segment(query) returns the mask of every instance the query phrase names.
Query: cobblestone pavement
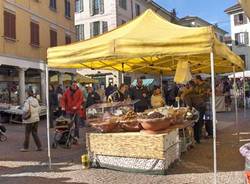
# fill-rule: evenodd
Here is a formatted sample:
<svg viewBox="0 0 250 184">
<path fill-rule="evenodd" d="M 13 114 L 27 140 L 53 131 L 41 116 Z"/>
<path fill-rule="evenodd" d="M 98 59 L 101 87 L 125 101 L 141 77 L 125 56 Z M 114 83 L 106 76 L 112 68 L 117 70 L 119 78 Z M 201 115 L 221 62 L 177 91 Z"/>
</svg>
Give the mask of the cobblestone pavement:
<svg viewBox="0 0 250 184">
<path fill-rule="evenodd" d="M 43 184 L 54 183 L 52 184 L 67 183 L 80 183 L 97 184 L 101 183 L 116 184 L 116 183 L 123 184 L 138 184 L 164 183 L 171 184 L 189 184 L 212 183 L 213 179 L 213 173 L 212 140 L 203 140 L 202 143 L 183 155 L 180 162 L 173 166 L 169 171 L 169 175 L 163 176 L 149 175 L 121 172 L 102 169 L 96 169 L 82 170 L 80 163 L 80 157 L 83 152 L 83 141 L 78 145 L 74 146 L 70 149 L 57 148 L 52 150 L 52 158 L 53 164 L 51 172 L 47 167 L 46 130 L 45 121 L 41 121 L 39 129 L 39 134 L 42 140 L 44 147 L 44 151 L 40 152 L 36 152 L 32 138 L 31 140 L 30 151 L 26 153 L 19 152 L 19 148 L 21 148 L 24 137 L 24 127 L 21 125 L 10 124 L 6 125 L 8 130 L 7 134 L 8 138 L 7 142 L 0 142 L 0 184 L 28 184 L 32 183 Z M 243 142 L 239 144 L 235 132 L 234 113 L 222 113 L 218 115 L 219 122 L 217 126 L 218 130 L 217 132 L 218 138 L 217 142 L 218 166 L 218 183 L 225 184 L 242 184 L 244 181 L 243 174 L 244 160 L 239 154 L 238 149 Z M 243 113 L 240 113 L 240 129 L 243 134 L 239 136 L 241 140 L 250 138 L 250 133 L 248 133 L 250 126 L 248 122 L 250 115 L 249 110 L 245 119 Z M 51 137 L 53 137 L 53 130 L 50 131 Z"/>
</svg>

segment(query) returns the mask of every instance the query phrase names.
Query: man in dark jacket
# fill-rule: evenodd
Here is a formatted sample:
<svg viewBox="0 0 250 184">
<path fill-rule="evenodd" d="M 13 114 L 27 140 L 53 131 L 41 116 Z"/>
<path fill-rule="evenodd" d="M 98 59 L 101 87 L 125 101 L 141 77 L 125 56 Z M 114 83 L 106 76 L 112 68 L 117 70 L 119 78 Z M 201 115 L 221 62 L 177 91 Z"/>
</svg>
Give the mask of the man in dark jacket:
<svg viewBox="0 0 250 184">
<path fill-rule="evenodd" d="M 130 96 L 132 100 L 139 100 L 135 105 L 135 112 L 144 112 L 147 108 L 148 110 L 149 104 L 149 94 L 147 89 L 144 85 L 143 87 L 143 83 L 142 79 L 137 79 L 137 85 L 130 90 Z"/>
<path fill-rule="evenodd" d="M 94 104 L 99 103 L 100 103 L 101 99 L 98 93 L 94 91 L 92 87 L 88 87 L 88 94 L 87 98 L 86 107 L 87 108 Z"/>
<path fill-rule="evenodd" d="M 56 110 L 58 107 L 58 100 L 57 95 L 56 93 L 53 85 L 50 85 L 49 88 L 49 104 L 50 116 L 49 118 L 50 128 L 53 128 L 54 127 L 53 122 L 55 117 L 54 114 Z"/>
<path fill-rule="evenodd" d="M 189 84 L 190 87 L 188 92 L 184 97 L 184 103 L 188 106 L 192 108 L 193 107 L 199 111 L 199 118 L 198 122 L 195 123 L 194 128 L 194 138 L 195 140 L 199 145 L 201 137 L 202 133 L 202 130 L 204 123 L 203 117 L 205 113 L 206 107 L 206 102 L 204 96 L 205 91 L 203 91 L 204 90 L 201 85 L 196 84 L 194 81 L 190 81 Z M 201 92 L 202 90 L 202 93 Z"/>
</svg>

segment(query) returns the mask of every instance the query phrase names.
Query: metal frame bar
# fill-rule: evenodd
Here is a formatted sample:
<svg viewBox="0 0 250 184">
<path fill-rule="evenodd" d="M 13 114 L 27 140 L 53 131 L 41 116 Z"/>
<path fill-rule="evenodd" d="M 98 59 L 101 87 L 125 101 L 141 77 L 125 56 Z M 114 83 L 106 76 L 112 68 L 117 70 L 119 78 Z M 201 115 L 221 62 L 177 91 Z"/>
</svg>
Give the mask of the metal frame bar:
<svg viewBox="0 0 250 184">
<path fill-rule="evenodd" d="M 236 85 L 237 87 L 236 81 L 235 70 L 235 66 L 233 66 L 234 82 L 234 93 L 235 109 L 235 120 L 237 135 L 237 139 L 238 143 L 240 142 L 239 131 L 239 125 L 238 110 L 238 101 L 237 96 L 236 92 L 237 94 L 237 90 Z"/>
<path fill-rule="evenodd" d="M 47 137 L 48 157 L 49 167 L 50 171 L 52 169 L 51 164 L 52 164 L 51 157 L 50 139 L 50 133 L 49 118 L 50 114 L 49 109 L 50 108 L 49 105 L 49 79 L 48 66 L 46 63 L 45 67 L 46 83 L 46 98 L 47 114 L 47 118 L 46 116 L 47 122 Z"/>
<path fill-rule="evenodd" d="M 210 54 L 211 73 L 211 79 L 212 95 L 212 106 L 213 122 L 213 148 L 214 170 L 214 184 L 217 184 L 217 160 L 216 143 L 216 117 L 215 100 L 215 80 L 214 63 L 214 54 L 212 51 Z"/>
</svg>

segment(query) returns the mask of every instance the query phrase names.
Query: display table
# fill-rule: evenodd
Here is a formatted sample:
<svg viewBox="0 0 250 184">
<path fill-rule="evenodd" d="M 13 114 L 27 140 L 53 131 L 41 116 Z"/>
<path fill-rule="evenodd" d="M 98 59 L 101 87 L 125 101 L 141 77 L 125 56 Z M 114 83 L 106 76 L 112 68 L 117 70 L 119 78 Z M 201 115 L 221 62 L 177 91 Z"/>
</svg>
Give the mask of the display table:
<svg viewBox="0 0 250 184">
<path fill-rule="evenodd" d="M 11 106 L 10 108 L 3 111 L 4 113 L 9 114 L 10 117 L 9 122 L 16 123 L 22 123 L 22 118 L 23 110 L 19 109 L 19 106 Z M 40 117 L 42 116 L 46 116 L 46 110 L 47 112 L 46 108 L 47 110 L 46 106 L 41 106 Z"/>
<path fill-rule="evenodd" d="M 97 167 L 106 168 L 124 171 L 138 172 L 154 174 L 165 174 L 170 165 L 180 158 L 179 140 L 178 129 L 174 128 L 163 134 L 149 134 L 137 132 L 135 133 L 108 133 L 104 134 L 100 133 L 91 133 L 87 134 L 87 147 L 89 156 L 93 167 Z"/>
<path fill-rule="evenodd" d="M 216 112 L 225 112 L 226 111 L 225 96 L 216 96 L 215 100 Z"/>
</svg>

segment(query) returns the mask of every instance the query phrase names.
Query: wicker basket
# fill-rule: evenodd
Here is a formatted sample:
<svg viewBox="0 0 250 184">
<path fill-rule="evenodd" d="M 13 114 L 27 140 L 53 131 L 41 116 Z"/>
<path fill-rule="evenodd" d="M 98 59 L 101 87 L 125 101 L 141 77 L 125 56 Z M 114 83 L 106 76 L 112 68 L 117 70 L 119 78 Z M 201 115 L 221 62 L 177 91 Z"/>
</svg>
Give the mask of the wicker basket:
<svg viewBox="0 0 250 184">
<path fill-rule="evenodd" d="M 141 125 L 136 118 L 135 120 L 121 121 L 119 121 L 119 126 L 123 129 L 128 132 L 138 132 L 143 129 Z"/>
<path fill-rule="evenodd" d="M 97 154 L 101 155 L 126 157 L 141 158 L 145 158 L 164 159 L 166 150 L 173 145 L 179 142 L 178 129 L 171 129 L 168 133 L 153 135 L 136 132 L 116 133 L 108 133 L 104 134 L 100 133 L 91 133 L 87 134 L 88 145 L 88 149 L 89 153 Z"/>
</svg>

